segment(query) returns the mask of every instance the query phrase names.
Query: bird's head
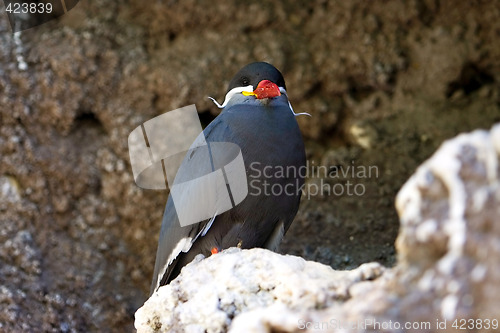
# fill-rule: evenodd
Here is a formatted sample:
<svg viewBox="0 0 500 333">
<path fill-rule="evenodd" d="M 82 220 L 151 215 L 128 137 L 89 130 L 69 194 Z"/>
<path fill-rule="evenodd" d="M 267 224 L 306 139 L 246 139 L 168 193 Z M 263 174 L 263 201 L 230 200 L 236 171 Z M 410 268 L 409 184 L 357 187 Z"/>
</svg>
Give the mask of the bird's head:
<svg viewBox="0 0 500 333">
<path fill-rule="evenodd" d="M 246 96 L 254 96 L 258 99 L 271 98 L 277 97 L 281 95 L 280 89 L 285 90 L 286 88 L 283 76 L 278 69 L 277 69 L 272 65 L 265 62 L 257 62 L 247 65 L 238 71 L 231 81 L 228 88 L 228 93 L 234 89 L 244 89 L 240 92 Z"/>
<path fill-rule="evenodd" d="M 230 82 L 224 102 L 222 105 L 218 104 L 214 99 L 214 102 L 220 107 L 225 107 L 232 98 L 239 95 L 248 96 L 253 96 L 253 98 L 260 100 L 270 99 L 278 97 L 285 93 L 286 96 L 286 87 L 284 79 L 280 71 L 270 64 L 265 62 L 256 62 L 247 65 L 238 71 Z"/>
</svg>

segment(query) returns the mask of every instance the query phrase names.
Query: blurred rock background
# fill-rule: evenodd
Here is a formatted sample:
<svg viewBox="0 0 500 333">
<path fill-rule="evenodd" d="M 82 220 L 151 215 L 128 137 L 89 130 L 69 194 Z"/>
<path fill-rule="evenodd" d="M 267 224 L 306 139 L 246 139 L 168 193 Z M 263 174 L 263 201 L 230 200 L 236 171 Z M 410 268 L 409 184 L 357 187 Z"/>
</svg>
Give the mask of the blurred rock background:
<svg viewBox="0 0 500 333">
<path fill-rule="evenodd" d="M 149 289 L 161 218 L 167 192 L 142 190 L 134 184 L 128 159 L 127 136 L 137 126 L 161 113 L 195 103 L 206 126 L 220 111 L 205 97 L 212 96 L 222 101 L 231 76 L 242 66 L 253 61 L 269 61 L 284 73 L 292 105 L 297 112 L 309 112 L 313 116 L 298 118 L 306 142 L 308 158 L 312 163 L 345 170 L 349 166 L 377 166 L 378 177 L 346 177 L 326 179 L 332 185 L 350 182 L 363 185 L 364 195 L 313 195 L 302 202 L 301 209 L 282 246 L 282 252 L 295 254 L 339 268 L 353 268 L 364 262 L 377 261 L 389 267 L 395 263 L 394 243 L 399 225 L 394 205 L 395 194 L 420 163 L 432 154 L 444 139 L 478 128 L 488 128 L 500 119 L 500 6 L 494 1 L 455 2 L 451 1 L 266 1 L 243 3 L 234 1 L 83 1 L 59 19 L 13 36 L 2 3 L 0 7 L 0 302 L 0 331 L 132 331 L 134 311 L 145 301 Z M 307 184 L 322 184 L 312 177 Z"/>
</svg>

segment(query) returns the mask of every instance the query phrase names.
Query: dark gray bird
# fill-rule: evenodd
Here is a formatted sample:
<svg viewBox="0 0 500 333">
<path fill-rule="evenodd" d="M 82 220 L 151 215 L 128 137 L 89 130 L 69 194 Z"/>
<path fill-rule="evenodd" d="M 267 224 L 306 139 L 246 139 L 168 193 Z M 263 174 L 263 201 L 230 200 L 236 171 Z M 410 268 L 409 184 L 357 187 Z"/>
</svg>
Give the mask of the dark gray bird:
<svg viewBox="0 0 500 333">
<path fill-rule="evenodd" d="M 201 253 L 207 256 L 230 247 L 252 248 L 259 247 L 275 250 L 291 224 L 298 210 L 305 173 L 306 160 L 303 140 L 295 117 L 298 115 L 293 110 L 288 100 L 285 83 L 282 74 L 273 66 L 264 62 L 256 62 L 243 67 L 230 82 L 223 105 L 213 101 L 223 110 L 203 131 L 207 143 L 228 142 L 236 144 L 241 150 L 247 178 L 248 194 L 242 201 L 231 209 L 207 220 L 181 228 L 172 197 L 169 196 L 164 213 L 160 235 L 152 284 L 151 293 L 155 292 L 161 285 L 167 284 L 179 274 L 182 267 L 188 264 L 197 255 Z M 188 153 L 180 167 L 178 174 L 184 169 L 196 168 L 196 163 L 191 160 L 193 154 Z M 198 202 L 188 202 L 195 208 Z"/>
</svg>

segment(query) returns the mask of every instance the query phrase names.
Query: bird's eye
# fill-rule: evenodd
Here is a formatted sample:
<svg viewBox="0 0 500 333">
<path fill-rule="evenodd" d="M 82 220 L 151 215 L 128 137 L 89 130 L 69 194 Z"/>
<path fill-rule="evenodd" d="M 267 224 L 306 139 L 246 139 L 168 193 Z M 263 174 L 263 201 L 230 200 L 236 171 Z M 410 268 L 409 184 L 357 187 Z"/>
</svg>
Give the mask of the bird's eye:
<svg viewBox="0 0 500 333">
<path fill-rule="evenodd" d="M 242 83 L 244 86 L 249 85 L 250 81 L 247 77 L 243 77 L 241 83 L 242 81 Z"/>
</svg>

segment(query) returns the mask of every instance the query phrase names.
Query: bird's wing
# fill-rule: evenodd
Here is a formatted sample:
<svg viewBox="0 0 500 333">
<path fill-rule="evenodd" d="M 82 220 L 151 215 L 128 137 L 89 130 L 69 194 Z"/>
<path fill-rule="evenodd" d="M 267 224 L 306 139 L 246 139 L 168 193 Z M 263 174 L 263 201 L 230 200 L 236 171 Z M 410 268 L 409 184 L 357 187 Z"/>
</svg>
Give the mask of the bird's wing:
<svg viewBox="0 0 500 333">
<path fill-rule="evenodd" d="M 157 290 L 164 277 L 168 277 L 173 267 L 171 265 L 181 252 L 188 252 L 192 245 L 200 236 L 204 236 L 213 223 L 215 216 L 209 220 L 187 226 L 181 227 L 171 195 L 169 197 L 164 212 L 159 239 L 153 278 L 150 294 Z"/>
<path fill-rule="evenodd" d="M 191 247 L 198 237 L 205 235 L 215 219 L 215 215 L 210 219 L 197 223 L 188 225 L 183 227 L 181 226 L 172 195 L 169 195 L 163 216 L 157 251 L 154 273 L 150 292 L 151 294 L 157 290 L 160 285 L 161 281 L 168 277 L 174 268 L 172 264 L 181 252 L 188 252 Z M 186 155 L 175 178 L 187 179 L 190 175 L 199 174 L 199 169 L 202 168 L 206 169 L 206 161 L 201 160 L 207 157 L 202 154 L 203 147 L 190 149 Z M 205 140 L 210 141 L 222 141 L 222 138 L 226 135 L 229 128 L 224 122 L 224 117 L 221 113 L 204 131 Z M 177 204 L 194 205 L 199 204 L 191 200 L 186 200 L 182 203 L 177 202 Z"/>
</svg>

